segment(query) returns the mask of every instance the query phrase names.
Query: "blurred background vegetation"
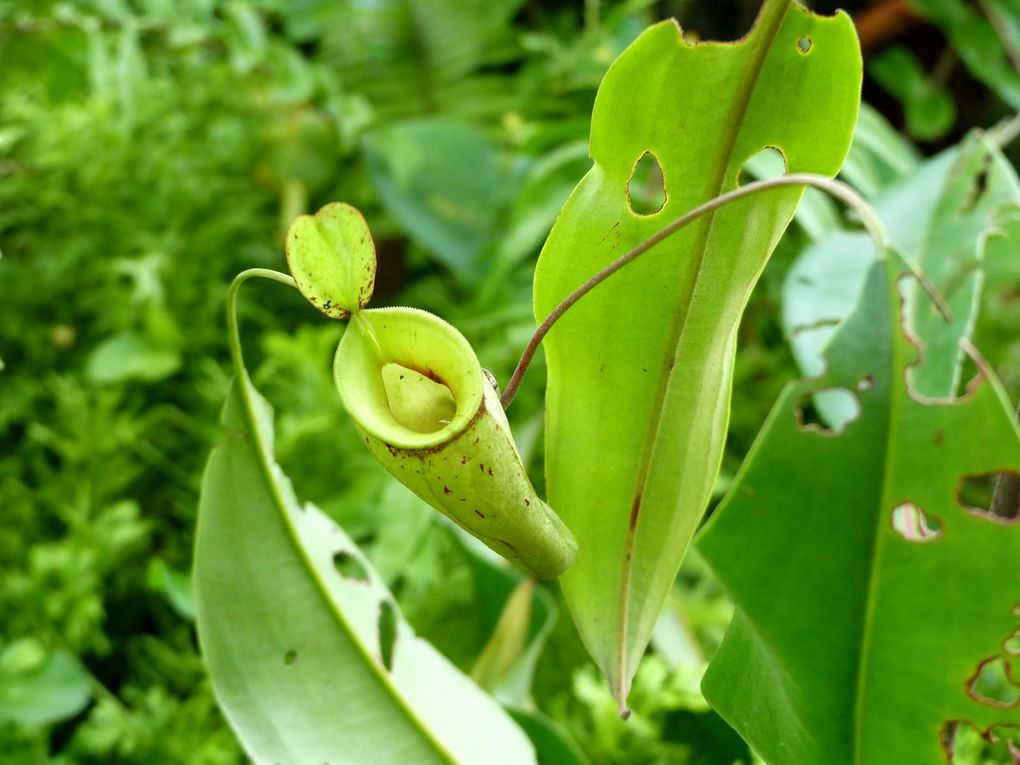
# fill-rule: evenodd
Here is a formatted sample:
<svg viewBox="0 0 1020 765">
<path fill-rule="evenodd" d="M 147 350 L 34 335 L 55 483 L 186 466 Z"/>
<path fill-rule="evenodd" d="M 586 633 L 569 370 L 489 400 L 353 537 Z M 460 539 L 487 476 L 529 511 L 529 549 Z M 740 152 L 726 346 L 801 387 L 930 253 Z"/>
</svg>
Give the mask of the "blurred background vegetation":
<svg viewBox="0 0 1020 765">
<path fill-rule="evenodd" d="M 331 200 L 346 200 L 364 211 L 378 243 L 379 277 L 373 305 L 408 304 L 436 312 L 461 329 L 499 380 L 505 381 L 532 329 L 530 290 L 534 260 L 562 202 L 587 168 L 587 125 L 597 85 L 612 59 L 652 21 L 676 16 L 691 39 L 740 37 L 751 25 L 759 0 L 43 0 L 0 0 L 0 407 L 0 762 L 237 764 L 245 761 L 216 707 L 197 649 L 188 574 L 199 484 L 230 374 L 223 328 L 224 290 L 235 273 L 252 265 L 286 270 L 281 243 L 290 220 Z M 312 312 L 296 292 L 258 284 L 243 302 L 244 331 L 255 383 L 278 409 L 277 454 L 299 492 L 335 517 L 376 561 L 416 629 L 467 671 L 474 663 L 500 613 L 474 555 L 451 528 L 408 501 L 361 447 L 331 385 L 330 359 L 343 327 Z M 870 197 L 976 127 L 990 128 L 1020 109 L 1020 8 L 1016 0 L 843 2 L 858 23 L 866 58 L 865 100 L 869 102 L 844 177 Z M 729 607 L 693 555 L 686 565 L 631 698 L 637 714 L 625 725 L 564 615 L 553 626 L 535 676 L 533 699 L 597 763 L 749 764 L 748 748 L 706 707 L 697 690 L 701 670 L 725 629 Z M 719 492 L 735 471 L 782 385 L 798 373 L 780 321 L 783 277 L 812 232 L 803 219 L 785 238 L 752 301 L 742 325 L 731 431 Z M 1016 399 L 1020 389 L 1016 294 L 1005 289 L 978 337 Z M 542 372 L 536 368 L 509 414 L 534 478 L 541 480 Z"/>
</svg>

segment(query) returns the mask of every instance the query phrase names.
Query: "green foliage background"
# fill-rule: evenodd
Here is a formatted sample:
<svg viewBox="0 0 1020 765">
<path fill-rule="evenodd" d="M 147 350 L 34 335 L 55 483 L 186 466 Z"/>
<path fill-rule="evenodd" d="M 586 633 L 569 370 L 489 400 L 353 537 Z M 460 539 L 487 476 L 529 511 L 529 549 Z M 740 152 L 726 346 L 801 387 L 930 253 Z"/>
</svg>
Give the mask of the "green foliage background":
<svg viewBox="0 0 1020 765">
<path fill-rule="evenodd" d="M 291 218 L 333 199 L 362 209 L 377 239 L 380 268 L 374 305 L 409 304 L 436 312 L 464 332 L 486 366 L 505 382 L 531 330 L 531 280 L 535 256 L 567 194 L 589 165 L 586 142 L 594 92 L 608 64 L 649 22 L 672 15 L 701 37 L 736 37 L 748 27 L 758 3 L 432 0 L 74 0 L 0 0 L 0 402 L 0 761 L 9 763 L 238 763 L 244 761 L 213 700 L 195 642 L 188 575 L 201 469 L 215 439 L 229 374 L 223 319 L 225 285 L 243 267 L 285 268 L 281 240 Z M 242 303 L 253 381 L 278 410 L 276 454 L 302 496 L 331 514 L 373 558 L 415 628 L 462 668 L 471 669 L 499 615 L 485 578 L 451 527 L 414 511 L 358 442 L 333 388 L 328 364 L 342 329 L 312 314 L 296 293 L 259 286 L 259 299 Z M 594 763 L 751 763 L 746 745 L 704 704 L 697 682 L 728 621 L 730 607 L 695 556 L 689 558 L 631 695 L 635 716 L 625 724 L 566 618 L 558 619 L 539 663 L 533 691 L 537 705 L 570 733 Z M 1016 107 L 1011 73 L 980 67 L 949 13 L 869 52 L 865 96 L 919 144 L 880 130 L 881 153 L 929 154 L 956 141 L 973 125 L 989 127 Z M 779 320 L 783 276 L 808 238 L 803 222 L 784 239 L 741 325 L 733 414 L 720 495 L 784 383 L 798 374 Z M 1015 268 L 1001 267 L 988 281 L 1000 304 L 978 325 L 978 343 L 1003 377 L 1014 400 L 1020 392 L 1020 343 L 1016 343 Z M 510 413 L 525 460 L 541 481 L 542 371 L 533 370 Z M 857 170 L 869 154 L 856 146 Z M 978 745 L 969 763 L 986 761 Z"/>
</svg>

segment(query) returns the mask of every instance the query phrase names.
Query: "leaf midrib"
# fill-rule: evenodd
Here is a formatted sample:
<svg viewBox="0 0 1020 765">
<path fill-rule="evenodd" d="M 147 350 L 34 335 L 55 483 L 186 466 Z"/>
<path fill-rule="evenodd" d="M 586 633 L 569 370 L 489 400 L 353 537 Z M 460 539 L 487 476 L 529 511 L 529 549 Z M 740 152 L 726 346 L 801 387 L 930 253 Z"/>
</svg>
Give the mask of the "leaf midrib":
<svg viewBox="0 0 1020 765">
<path fill-rule="evenodd" d="M 274 504 L 305 567 L 338 624 L 382 686 L 388 690 L 390 696 L 412 724 L 442 759 L 451 765 L 459 765 L 459 761 L 442 745 L 409 706 L 390 678 L 367 652 L 360 640 L 334 602 L 313 563 L 308 556 L 287 510 L 287 503 L 279 491 L 272 468 L 276 464 L 263 440 L 254 410 L 251 392 L 255 389 L 244 369 L 235 370 L 235 382 L 239 387 L 244 419 L 254 443 L 260 469 L 267 484 Z"/>
<path fill-rule="evenodd" d="M 894 278 L 891 263 L 887 260 L 885 266 L 887 283 L 890 287 L 889 302 L 889 327 L 891 346 L 889 375 L 890 401 L 886 426 L 886 438 L 881 463 L 883 465 L 881 499 L 875 518 L 867 585 L 854 690 L 853 730 L 851 737 L 853 765 L 863 765 L 862 724 L 865 713 L 864 707 L 865 687 L 875 615 L 879 563 L 884 540 L 882 518 L 887 509 L 892 513 L 889 475 L 894 473 L 896 454 L 894 443 L 898 435 L 896 425 L 899 421 L 907 384 L 905 377 L 900 385 L 897 381 L 899 370 L 907 371 L 904 357 L 904 341 L 900 339 L 902 331 L 900 302 L 898 292 L 898 280 Z"/>
<path fill-rule="evenodd" d="M 660 375 L 635 486 L 632 515 L 623 549 L 623 560 L 618 607 L 617 640 L 614 693 L 621 706 L 625 704 L 624 691 L 633 554 L 651 462 L 658 447 L 665 409 L 665 401 L 678 365 L 671 367 L 666 363 L 666 375 Z M 722 192 L 728 167 L 765 60 L 792 4 L 792 0 L 765 0 L 759 17 L 747 38 L 761 40 L 760 46 L 746 68 L 731 119 L 726 122 L 730 127 L 723 142 L 715 175 L 710 186 L 717 195 Z M 679 305 L 690 305 L 696 287 L 701 277 L 708 242 L 716 217 L 714 212 L 697 229 L 692 250 L 695 254 L 692 278 L 685 281 Z M 675 357 L 684 337 L 690 310 L 676 313 L 670 332 L 669 353 Z"/>
</svg>

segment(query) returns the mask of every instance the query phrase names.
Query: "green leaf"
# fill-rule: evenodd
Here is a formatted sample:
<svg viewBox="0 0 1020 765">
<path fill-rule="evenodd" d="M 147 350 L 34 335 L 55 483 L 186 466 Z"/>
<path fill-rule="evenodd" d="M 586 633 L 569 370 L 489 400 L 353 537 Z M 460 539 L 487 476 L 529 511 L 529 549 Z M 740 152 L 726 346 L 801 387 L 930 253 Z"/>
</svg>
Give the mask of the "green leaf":
<svg viewBox="0 0 1020 765">
<path fill-rule="evenodd" d="M 123 332 L 108 337 L 93 349 L 86 364 L 86 375 L 91 381 L 102 384 L 112 384 L 134 379 L 146 382 L 158 382 L 176 373 L 181 365 L 181 356 L 177 350 L 163 346 L 146 335 L 133 332 Z"/>
<path fill-rule="evenodd" d="M 163 558 L 155 557 L 150 559 L 146 572 L 146 583 L 148 588 L 163 595 L 176 614 L 187 621 L 193 622 L 195 618 L 194 601 L 191 576 L 188 572 L 181 572 L 170 567 Z"/>
<path fill-rule="evenodd" d="M 332 318 L 344 318 L 367 305 L 373 292 L 376 270 L 375 248 L 368 226 L 360 212 L 352 206 L 342 203 L 330 203 L 313 215 L 302 215 L 294 221 L 287 234 L 286 251 L 288 266 L 300 291 L 316 308 Z"/>
<path fill-rule="evenodd" d="M 952 46 L 970 72 L 994 91 L 1008 104 L 1015 109 L 1020 109 L 1020 60 L 1020 23 L 1016 20 L 1020 14 L 1020 2 L 1016 0 L 984 0 L 976 5 L 960 0 L 915 0 L 915 4 L 927 19 L 942 28 Z"/>
<path fill-rule="evenodd" d="M 273 460 L 271 411 L 245 376 L 234 380 L 224 412 L 224 439 L 210 457 L 203 483 L 196 544 L 194 582 L 200 641 L 219 702 L 246 750 L 256 762 L 407 763 L 534 763 L 532 745 L 499 707 L 429 645 L 415 636 L 370 564 L 343 531 L 312 505 L 299 505 L 285 476 Z"/>
<path fill-rule="evenodd" d="M 44 726 L 74 717 L 88 705 L 91 695 L 89 673 L 74 655 L 65 651 L 57 651 L 50 655 L 35 639 L 25 638 L 7 645 L 0 654 L 0 723 L 15 723 L 25 726 Z"/>
<path fill-rule="evenodd" d="M 915 55 L 907 48 L 900 46 L 892 46 L 870 60 L 868 68 L 869 74 L 888 92 L 903 104 L 907 133 L 914 138 L 923 141 L 935 141 L 951 130 L 956 118 L 955 104 L 949 92 L 932 81 Z"/>
<path fill-rule="evenodd" d="M 892 185 L 876 200 L 876 211 L 887 226 L 889 240 L 901 250 L 911 253 L 912 259 L 946 300 L 955 317 L 950 332 L 924 292 L 911 285 L 908 318 L 910 331 L 926 346 L 922 364 L 912 371 L 912 382 L 922 394 L 932 397 L 952 395 L 958 386 L 961 356 L 957 341 L 971 336 L 981 282 L 986 238 L 998 229 L 1003 210 L 1020 202 L 1020 182 L 1008 160 L 990 140 L 974 133 L 964 143 L 925 162 L 907 179 Z M 823 370 L 821 351 L 835 331 L 837 323 L 849 314 L 859 295 L 875 254 L 866 234 L 839 232 L 815 243 L 799 255 L 784 284 L 783 325 L 801 370 L 810 376 Z M 822 391 L 813 400 L 823 420 L 834 429 L 854 415 L 852 402 Z"/>
<path fill-rule="evenodd" d="M 504 648 L 506 633 L 518 631 L 519 626 L 512 623 L 512 613 L 524 610 L 520 606 L 521 594 L 515 602 L 512 597 L 526 588 L 524 577 L 517 571 L 508 567 L 478 540 L 463 532 L 457 535 L 474 575 L 475 607 L 484 632 L 490 636 L 476 658 L 476 666 L 482 655 L 494 643 Z M 538 586 L 531 589 L 532 596 L 527 608 L 530 612 L 522 630 L 524 642 L 518 643 L 520 650 L 511 655 L 504 653 L 503 670 L 491 687 L 492 695 L 506 707 L 519 707 L 531 704 L 532 685 L 537 664 L 558 617 L 558 609 L 552 596 L 546 588 Z"/>
<path fill-rule="evenodd" d="M 872 265 L 861 302 L 825 352 L 829 368 L 822 377 L 789 384 L 772 412 L 730 492 L 697 543 L 736 605 L 736 617 L 701 686 L 709 702 L 765 759 L 776 765 L 942 763 L 945 726 L 962 719 L 982 727 L 1020 722 L 1018 708 L 1001 709 L 968 689 L 981 668 L 1015 661 L 1007 642 L 1020 626 L 1015 568 L 1020 555 L 1020 525 L 969 506 L 963 478 L 1020 468 L 1020 435 L 1011 409 L 996 379 L 981 379 L 962 400 L 919 400 L 904 381 L 918 354 L 899 327 L 901 268 L 890 261 Z M 800 423 L 803 400 L 821 388 L 848 390 L 859 400 L 860 415 L 837 435 Z"/>
<path fill-rule="evenodd" d="M 540 712 L 516 708 L 509 708 L 508 712 L 527 734 L 536 748 L 539 765 L 590 765 L 590 760 L 560 725 Z"/>
<path fill-rule="evenodd" d="M 576 565 L 562 579 L 565 596 L 582 638 L 622 705 L 660 608 L 710 496 L 720 462 L 727 424 L 737 327 L 749 293 L 795 209 L 800 191 L 787 189 L 753 197 L 719 211 L 663 243 L 573 306 L 545 340 L 548 363 L 546 466 L 549 501 L 576 535 L 581 551 Z M 788 170 L 835 174 L 848 149 L 858 106 L 861 68 L 857 39 L 848 16 L 821 17 L 782 2 L 767 2 L 751 35 L 735 44 L 687 44 L 672 21 L 651 27 L 613 63 L 598 93 L 592 122 L 591 151 L 594 165 L 566 202 L 539 260 L 534 287 L 536 317 L 540 319 L 595 272 L 687 210 L 735 186 L 744 162 L 770 145 L 783 152 Z M 660 212 L 640 217 L 628 208 L 628 186 L 635 164 L 649 151 L 659 161 L 668 198 Z"/>
<path fill-rule="evenodd" d="M 488 267 L 483 255 L 503 235 L 517 183 L 509 157 L 481 129 L 444 119 L 424 119 L 391 126 L 367 136 L 364 143 L 367 169 L 384 206 L 413 239 L 465 284 L 476 283 Z"/>
<path fill-rule="evenodd" d="M 476 113 L 488 105 L 486 95 L 497 97 L 496 105 L 506 110 L 516 105 L 512 89 L 513 82 L 502 75 L 475 73 L 481 66 L 502 64 L 517 50 L 516 31 L 511 23 L 523 0 L 411 0 L 374 0 L 370 3 L 348 1 L 328 4 L 321 14 L 324 24 L 321 56 L 349 87 L 368 95 L 389 118 L 424 112 L 448 112 L 452 109 Z M 494 92 L 478 90 L 491 79 Z"/>
<path fill-rule="evenodd" d="M 856 188 L 868 199 L 875 199 L 883 188 L 912 174 L 919 163 L 919 153 L 910 141 L 898 133 L 874 107 L 862 102 L 850 152 L 840 172 L 841 177 Z"/>
</svg>

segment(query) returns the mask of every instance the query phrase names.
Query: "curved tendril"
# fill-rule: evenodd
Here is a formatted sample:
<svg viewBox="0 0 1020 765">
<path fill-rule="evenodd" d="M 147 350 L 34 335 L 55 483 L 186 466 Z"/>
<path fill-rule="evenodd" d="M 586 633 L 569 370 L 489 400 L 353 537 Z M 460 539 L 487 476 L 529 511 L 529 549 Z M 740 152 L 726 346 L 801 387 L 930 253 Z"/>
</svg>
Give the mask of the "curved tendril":
<svg viewBox="0 0 1020 765">
<path fill-rule="evenodd" d="M 690 223 L 741 198 L 765 191 L 784 187 L 805 186 L 817 188 L 844 203 L 858 214 L 874 245 L 879 259 L 884 258 L 888 245 L 882 224 L 871 205 L 849 185 L 827 176 L 809 173 L 797 173 L 750 183 L 720 195 L 696 207 L 670 223 L 599 271 L 572 292 L 550 312 L 536 330 L 526 347 L 500 400 L 504 409 L 509 408 L 540 344 L 559 318 L 570 308 L 592 290 L 615 273 Z M 922 285 L 946 320 L 950 322 L 951 316 L 945 303 L 923 276 L 915 271 Z"/>
<path fill-rule="evenodd" d="M 296 284 L 292 276 L 274 270 L 262 268 L 252 268 L 241 272 L 234 279 L 227 290 L 226 304 L 228 335 L 230 353 L 235 375 L 240 378 L 245 372 L 236 306 L 239 289 L 242 284 L 252 278 L 263 278 L 285 284 L 296 288 Z"/>
</svg>

